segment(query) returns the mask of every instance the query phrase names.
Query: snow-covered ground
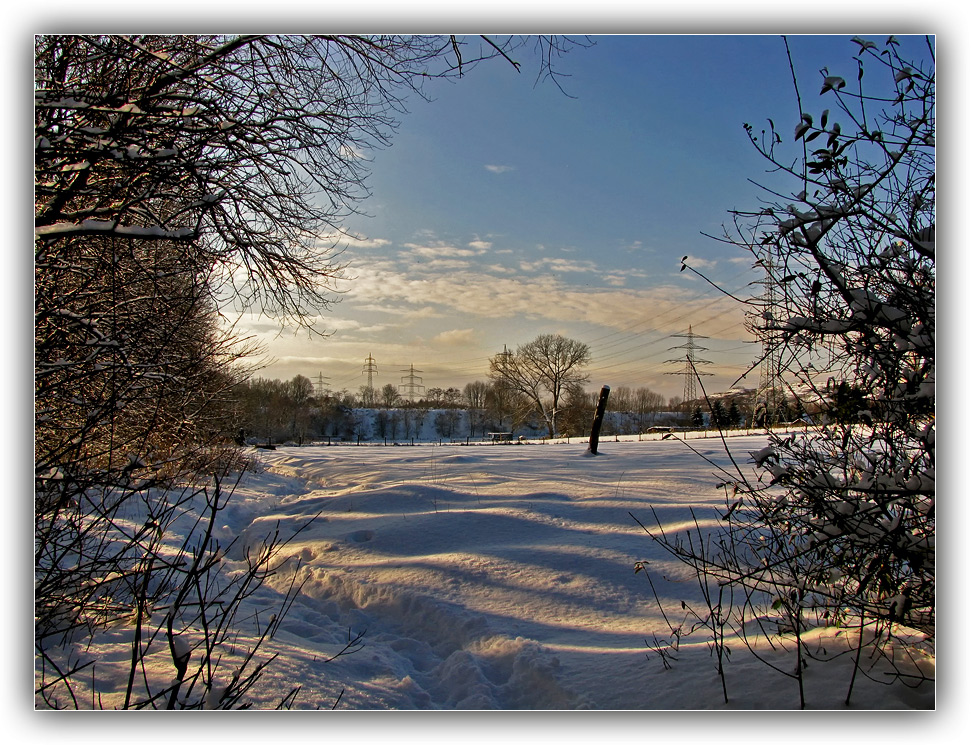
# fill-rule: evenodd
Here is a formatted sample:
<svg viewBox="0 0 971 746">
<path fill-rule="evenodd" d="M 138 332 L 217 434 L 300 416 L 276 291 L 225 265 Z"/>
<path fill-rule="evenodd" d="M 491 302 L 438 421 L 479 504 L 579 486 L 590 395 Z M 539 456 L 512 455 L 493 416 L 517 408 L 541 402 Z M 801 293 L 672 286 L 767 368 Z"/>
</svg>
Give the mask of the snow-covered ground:
<svg viewBox="0 0 971 746">
<path fill-rule="evenodd" d="M 245 547 L 278 528 L 285 537 L 317 512 L 322 515 L 288 547 L 305 585 L 266 652 L 279 654 L 254 694 L 256 707 L 271 708 L 295 686 L 302 687 L 293 704 L 296 709 L 463 709 L 613 709 L 798 709 L 797 682 L 758 662 L 733 641 L 727 677 L 729 704 L 725 705 L 708 638 L 700 631 L 683 642 L 669 671 L 645 643 L 655 635 L 670 638 L 644 573 L 634 573 L 635 562 L 647 561 L 669 616 L 701 598 L 692 577 L 654 545 L 630 514 L 651 526 L 653 507 L 668 530 L 687 524 L 690 507 L 706 517 L 725 507 L 714 468 L 691 449 L 717 463 L 728 463 L 718 439 L 639 439 L 602 440 L 599 455 L 589 456 L 585 443 L 380 446 L 304 446 L 257 452 L 262 468 L 246 475 L 223 516 L 217 535 L 243 537 L 223 563 L 230 572 Z M 934 687 L 888 686 L 857 678 L 852 706 L 861 709 L 933 709 Z M 841 710 L 850 678 L 844 661 L 811 664 L 806 676 L 808 708 Z M 282 571 L 252 599 L 266 617 L 276 609 L 292 578 Z M 733 452 L 744 455 L 765 445 L 765 435 L 731 438 Z M 325 663 L 352 636 L 363 633 L 364 648 Z M 239 645 L 258 634 L 252 620 L 240 629 Z M 786 668 L 794 667 L 792 655 L 781 650 L 771 655 Z M 839 641 L 820 641 L 833 649 Z"/>
<path fill-rule="evenodd" d="M 724 707 L 720 682 L 704 634 L 687 639 L 670 671 L 644 644 L 654 634 L 670 638 L 645 577 L 634 572 L 634 562 L 648 560 L 669 615 L 684 600 L 701 600 L 690 574 L 664 556 L 630 515 L 650 525 L 652 505 L 667 529 L 687 524 L 690 508 L 711 517 L 724 503 L 713 468 L 678 440 L 634 440 L 602 442 L 599 456 L 588 456 L 585 444 L 286 448 L 262 455 L 268 471 L 247 478 L 229 515 L 231 525 L 256 538 L 278 523 L 291 527 L 320 510 L 324 514 L 293 546 L 310 578 L 276 640 L 287 657 L 277 668 L 283 680 L 302 683 L 302 706 L 330 707 L 342 690 L 341 706 L 350 708 L 595 709 L 703 709 Z M 738 644 L 728 670 L 729 708 L 799 708 L 797 683 L 746 657 Z M 934 692 L 856 683 L 855 706 L 863 708 L 932 708 Z M 811 665 L 807 702 L 812 708 L 842 708 L 848 682 L 833 687 L 837 663 Z M 312 663 L 337 651 L 349 632 L 366 631 L 364 649 L 321 667 Z M 728 463 L 718 439 L 692 440 L 692 446 L 713 461 Z M 744 454 L 765 445 L 764 435 L 732 439 L 732 449 Z"/>
</svg>

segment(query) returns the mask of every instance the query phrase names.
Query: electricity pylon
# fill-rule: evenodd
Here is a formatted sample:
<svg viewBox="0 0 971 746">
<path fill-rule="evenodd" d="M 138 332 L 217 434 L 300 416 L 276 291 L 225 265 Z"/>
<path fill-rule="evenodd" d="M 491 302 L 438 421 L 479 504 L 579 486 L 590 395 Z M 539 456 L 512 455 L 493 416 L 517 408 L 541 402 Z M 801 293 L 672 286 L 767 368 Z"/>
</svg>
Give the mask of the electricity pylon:
<svg viewBox="0 0 971 746">
<path fill-rule="evenodd" d="M 667 375 L 680 375 L 684 376 L 683 406 L 687 407 L 689 403 L 697 398 L 696 376 L 710 376 L 714 374 L 698 370 L 698 366 L 712 364 L 710 361 L 697 358 L 695 353 L 709 349 L 695 344 L 695 339 L 708 339 L 708 337 L 694 334 L 691 325 L 687 334 L 676 334 L 671 336 L 684 338 L 688 340 L 685 344 L 671 348 L 669 350 L 686 350 L 685 357 L 664 361 L 668 363 L 683 363 L 682 370 L 667 372 Z"/>
<path fill-rule="evenodd" d="M 505 344 L 502 352 L 497 354 L 495 359 L 496 359 L 502 378 L 502 382 L 506 383 L 507 372 L 512 358 L 512 353 L 508 350 Z"/>
<path fill-rule="evenodd" d="M 399 386 L 403 396 L 411 401 L 415 401 L 416 396 L 420 394 L 424 391 L 425 387 L 421 384 L 422 378 L 414 374 L 423 372 L 415 369 L 412 363 L 410 369 L 401 371 L 409 374 L 401 377 L 402 382 Z"/>
<path fill-rule="evenodd" d="M 370 354 L 365 361 L 364 368 L 362 372 L 367 374 L 367 388 L 372 391 L 373 388 L 373 376 L 378 372 L 377 369 L 376 362 Z"/>
<path fill-rule="evenodd" d="M 781 370 L 781 359 L 778 332 L 774 329 L 778 300 L 776 293 L 776 281 L 773 275 L 773 264 L 770 259 L 763 262 L 767 276 L 761 282 L 764 288 L 759 304 L 762 310 L 760 316 L 749 316 L 749 327 L 761 341 L 762 349 L 759 384 L 756 394 L 753 417 L 755 422 L 761 422 L 768 426 L 777 423 L 784 400 L 784 391 Z"/>
<path fill-rule="evenodd" d="M 320 371 L 317 378 L 315 385 L 315 395 L 319 398 L 323 396 L 326 389 L 324 384 L 325 380 L 329 382 L 329 377 L 324 377 Z"/>
</svg>

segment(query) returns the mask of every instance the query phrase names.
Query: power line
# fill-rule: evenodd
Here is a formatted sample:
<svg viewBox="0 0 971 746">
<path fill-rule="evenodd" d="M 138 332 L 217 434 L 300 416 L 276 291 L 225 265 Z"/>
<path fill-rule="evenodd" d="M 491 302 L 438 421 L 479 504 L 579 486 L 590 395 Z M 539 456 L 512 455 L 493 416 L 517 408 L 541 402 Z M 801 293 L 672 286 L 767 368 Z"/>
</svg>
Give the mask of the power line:
<svg viewBox="0 0 971 746">
<path fill-rule="evenodd" d="M 662 321 L 668 325 L 672 325 L 691 315 L 690 311 L 679 315 L 672 319 L 666 318 L 676 311 L 672 310 L 662 314 L 630 323 L 616 330 L 592 339 L 587 343 L 592 346 L 611 338 L 631 331 L 638 326 L 651 325 L 655 328 Z M 679 300 L 678 306 L 682 307 L 702 299 L 711 297 L 712 293 L 706 290 L 689 297 Z M 730 285 L 743 276 L 749 273 L 752 269 L 745 269 L 724 280 L 725 285 Z M 730 295 L 735 295 L 754 283 L 748 282 L 734 290 Z M 601 346 L 605 348 L 613 346 L 618 342 L 611 342 Z M 644 332 L 636 332 L 634 336 L 638 336 Z"/>
<path fill-rule="evenodd" d="M 646 332 L 638 332 L 634 334 L 602 345 L 596 345 L 597 338 L 591 342 L 596 359 L 601 362 L 627 355 L 646 347 L 654 347 L 674 335 L 665 335 L 653 340 L 642 340 Z M 670 314 L 662 314 L 647 321 L 638 323 L 651 323 L 658 324 L 662 322 L 666 325 L 690 318 L 696 313 L 690 311 L 681 314 L 673 319 L 665 318 Z M 694 318 L 693 323 L 705 324 L 714 319 L 724 316 L 725 312 L 719 309 L 706 318 L 702 319 Z M 603 354 L 612 347 L 627 344 L 633 342 L 633 346 Z M 736 327 L 736 322 L 732 322 L 717 332 L 720 333 Z M 752 284 L 748 283 L 734 292 L 736 293 Z M 607 336 L 611 336 L 622 333 L 617 332 Z M 655 329 L 650 332 L 657 333 Z M 607 337 L 601 337 L 597 339 L 604 339 Z"/>
</svg>

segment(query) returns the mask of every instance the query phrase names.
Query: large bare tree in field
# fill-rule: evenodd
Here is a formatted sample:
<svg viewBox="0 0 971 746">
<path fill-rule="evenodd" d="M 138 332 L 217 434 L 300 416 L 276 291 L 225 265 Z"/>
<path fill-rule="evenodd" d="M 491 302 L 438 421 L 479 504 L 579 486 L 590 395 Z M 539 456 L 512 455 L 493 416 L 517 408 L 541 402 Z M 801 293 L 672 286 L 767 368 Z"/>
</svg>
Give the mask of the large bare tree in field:
<svg viewBox="0 0 971 746">
<path fill-rule="evenodd" d="M 565 396 L 572 386 L 581 385 L 589 380 L 582 370 L 591 358 L 588 346 L 580 342 L 555 334 L 545 334 L 526 344 L 519 346 L 514 353 L 501 353 L 490 360 L 490 378 L 495 386 L 509 387 L 527 399 L 542 416 L 547 425 L 549 437 L 557 435 L 557 416 Z"/>
<path fill-rule="evenodd" d="M 299 325 L 331 305 L 344 270 L 337 247 L 343 220 L 366 196 L 367 153 L 388 144 L 407 97 L 420 98 L 429 80 L 462 76 L 487 58 L 505 60 L 528 45 L 536 47 L 540 74 L 558 81 L 552 62 L 571 42 L 553 37 L 347 36 L 112 36 L 48 35 L 35 38 L 35 603 L 36 703 L 45 707 L 108 706 L 130 708 L 240 706 L 266 664 L 253 649 L 234 662 L 231 684 L 216 686 L 222 643 L 232 632 L 236 611 L 281 561 L 286 542 L 278 536 L 246 550 L 233 580 L 218 570 L 228 548 L 211 531 L 230 494 L 226 481 L 244 462 L 221 438 L 234 431 L 227 393 L 248 371 L 241 365 L 252 350 L 222 323 L 222 313 L 246 309 Z M 97 661 L 84 651 L 97 635 L 113 635 L 131 651 L 125 692 L 89 691 Z M 156 656 L 171 656 L 176 677 L 149 681 L 143 664 Z M 168 554 L 176 522 L 186 540 Z M 293 594 L 280 598 L 284 612 Z"/>
</svg>

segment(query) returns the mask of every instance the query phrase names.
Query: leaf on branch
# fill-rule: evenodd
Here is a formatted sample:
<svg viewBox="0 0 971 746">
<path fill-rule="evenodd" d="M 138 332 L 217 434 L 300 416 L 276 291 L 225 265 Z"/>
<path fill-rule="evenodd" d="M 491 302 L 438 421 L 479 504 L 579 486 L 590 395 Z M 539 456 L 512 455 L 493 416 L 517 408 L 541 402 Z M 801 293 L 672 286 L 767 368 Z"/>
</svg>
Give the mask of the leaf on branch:
<svg viewBox="0 0 971 746">
<path fill-rule="evenodd" d="M 841 133 L 841 128 L 838 122 L 833 125 L 827 145 L 831 148 L 833 148 L 837 142 L 838 138 Z"/>
<path fill-rule="evenodd" d="M 795 135 L 794 139 L 798 141 L 812 125 L 813 119 L 811 115 L 804 112 L 801 116 L 801 120 L 795 129 Z"/>
<path fill-rule="evenodd" d="M 729 510 L 722 516 L 722 520 L 727 520 L 732 514 L 741 504 L 741 500 L 738 500 L 730 506 Z"/>
<path fill-rule="evenodd" d="M 827 76 L 824 80 L 820 93 L 820 96 L 830 90 L 838 91 L 846 85 L 845 80 L 839 76 Z"/>
</svg>

